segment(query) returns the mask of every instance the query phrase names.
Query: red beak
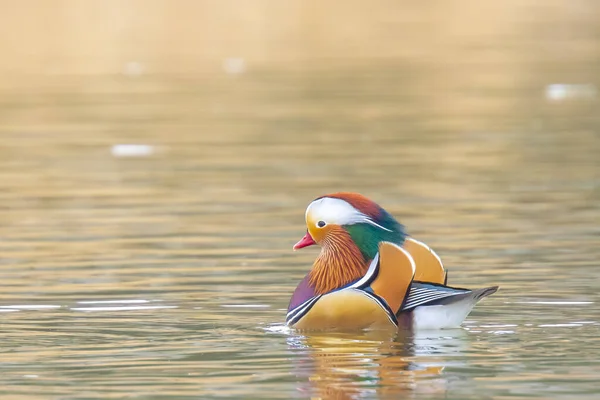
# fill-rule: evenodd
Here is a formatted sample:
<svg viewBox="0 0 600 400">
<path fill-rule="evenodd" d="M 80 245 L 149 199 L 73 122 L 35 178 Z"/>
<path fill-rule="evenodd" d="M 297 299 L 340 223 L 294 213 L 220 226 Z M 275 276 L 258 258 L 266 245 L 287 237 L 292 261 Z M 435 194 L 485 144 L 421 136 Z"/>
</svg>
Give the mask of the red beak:
<svg viewBox="0 0 600 400">
<path fill-rule="evenodd" d="M 307 232 L 304 237 L 293 246 L 293 250 L 297 250 L 308 246 L 315 245 L 316 243 L 312 237 L 309 232 Z"/>
</svg>

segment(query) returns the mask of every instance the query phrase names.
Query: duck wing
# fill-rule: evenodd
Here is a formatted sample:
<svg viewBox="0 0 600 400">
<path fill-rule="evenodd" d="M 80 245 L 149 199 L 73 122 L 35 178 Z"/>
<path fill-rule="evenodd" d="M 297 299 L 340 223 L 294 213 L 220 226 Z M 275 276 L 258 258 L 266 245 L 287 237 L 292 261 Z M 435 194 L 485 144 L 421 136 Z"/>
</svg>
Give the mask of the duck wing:
<svg viewBox="0 0 600 400">
<path fill-rule="evenodd" d="M 446 284 L 447 280 L 447 272 L 439 256 L 427 245 L 414 239 L 409 237 L 405 241 L 403 245 L 404 249 L 409 252 L 413 259 L 416 267 L 414 280 L 418 281 L 435 283 L 438 284 Z"/>
<path fill-rule="evenodd" d="M 399 311 L 406 299 L 415 275 L 416 266 L 410 254 L 404 249 L 390 242 L 381 242 L 379 246 L 379 258 L 378 273 L 369 284 L 372 291 L 379 297 L 385 300 L 390 309 L 395 313 Z"/>
</svg>

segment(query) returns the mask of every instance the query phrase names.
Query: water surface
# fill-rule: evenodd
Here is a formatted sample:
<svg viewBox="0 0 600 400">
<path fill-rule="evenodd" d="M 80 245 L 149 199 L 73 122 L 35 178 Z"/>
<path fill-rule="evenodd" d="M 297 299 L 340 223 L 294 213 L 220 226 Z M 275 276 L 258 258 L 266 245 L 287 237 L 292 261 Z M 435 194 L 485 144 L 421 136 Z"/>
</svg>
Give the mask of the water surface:
<svg viewBox="0 0 600 400">
<path fill-rule="evenodd" d="M 316 58 L 314 63 L 264 65 L 233 75 L 220 71 L 191 74 L 147 74 L 136 77 L 108 75 L 66 75 L 16 80 L 3 89 L 0 110 L 0 310 L 2 338 L 0 345 L 0 392 L 4 398 L 108 399 L 113 398 L 176 399 L 242 398 L 255 399 L 324 398 L 445 398 L 449 399 L 596 398 L 600 371 L 600 160 L 600 125 L 596 95 L 598 53 L 589 34 L 595 28 L 573 12 L 568 27 L 582 26 L 575 37 L 530 36 L 549 47 L 574 43 L 584 44 L 573 63 L 558 62 L 554 51 L 534 53 L 511 36 L 486 40 L 490 47 L 480 49 L 477 32 L 466 32 L 465 46 L 456 48 L 456 59 L 445 53 L 346 62 Z M 316 258 L 315 248 L 292 253 L 291 247 L 304 233 L 304 208 L 315 197 L 338 190 L 360 191 L 378 202 L 405 223 L 410 234 L 434 247 L 450 270 L 450 284 L 465 288 L 499 284 L 502 290 L 479 305 L 460 329 L 389 337 L 376 333 L 302 335 L 283 326 L 288 297 Z M 548 32 L 555 20 L 541 15 L 538 23 L 524 21 L 519 32 Z M 128 143 L 148 145 L 145 155 L 123 156 L 113 146 Z M 577 88 L 547 86 L 564 82 L 585 85 Z"/>
</svg>

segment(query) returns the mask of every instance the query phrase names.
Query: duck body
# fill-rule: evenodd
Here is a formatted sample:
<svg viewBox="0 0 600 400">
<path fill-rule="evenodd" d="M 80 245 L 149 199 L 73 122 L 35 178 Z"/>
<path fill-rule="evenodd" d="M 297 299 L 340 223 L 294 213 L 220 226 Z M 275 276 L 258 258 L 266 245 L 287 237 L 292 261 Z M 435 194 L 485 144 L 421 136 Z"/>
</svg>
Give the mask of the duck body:
<svg viewBox="0 0 600 400">
<path fill-rule="evenodd" d="M 447 286 L 447 272 L 438 256 L 427 245 L 406 236 L 402 225 L 383 209 L 363 196 L 353 193 L 338 193 L 315 199 L 306 210 L 307 234 L 293 248 L 297 249 L 316 244 L 321 245 L 321 252 L 314 263 L 313 268 L 299 284 L 293 294 L 289 304 L 286 322 L 291 327 L 303 330 L 398 329 L 441 329 L 458 327 L 479 300 L 495 292 L 497 287 L 472 290 Z"/>
</svg>

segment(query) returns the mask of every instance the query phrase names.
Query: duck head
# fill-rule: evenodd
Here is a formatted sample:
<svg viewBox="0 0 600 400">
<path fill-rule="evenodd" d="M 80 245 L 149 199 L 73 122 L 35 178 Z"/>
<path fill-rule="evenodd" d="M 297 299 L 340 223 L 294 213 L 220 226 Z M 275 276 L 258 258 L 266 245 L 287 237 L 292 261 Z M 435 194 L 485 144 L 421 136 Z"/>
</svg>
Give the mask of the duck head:
<svg viewBox="0 0 600 400">
<path fill-rule="evenodd" d="M 314 264 L 310 276 L 310 283 L 315 289 L 316 293 L 321 294 L 346 285 L 362 277 L 368 268 L 369 263 L 375 257 L 380 241 L 387 241 L 402 245 L 406 236 L 402 225 L 395 220 L 393 216 L 371 200 L 357 193 L 335 193 L 318 198 L 309 204 L 305 214 L 307 229 L 307 234 L 292 248 L 296 250 L 313 245 L 321 246 L 321 251 Z"/>
</svg>

